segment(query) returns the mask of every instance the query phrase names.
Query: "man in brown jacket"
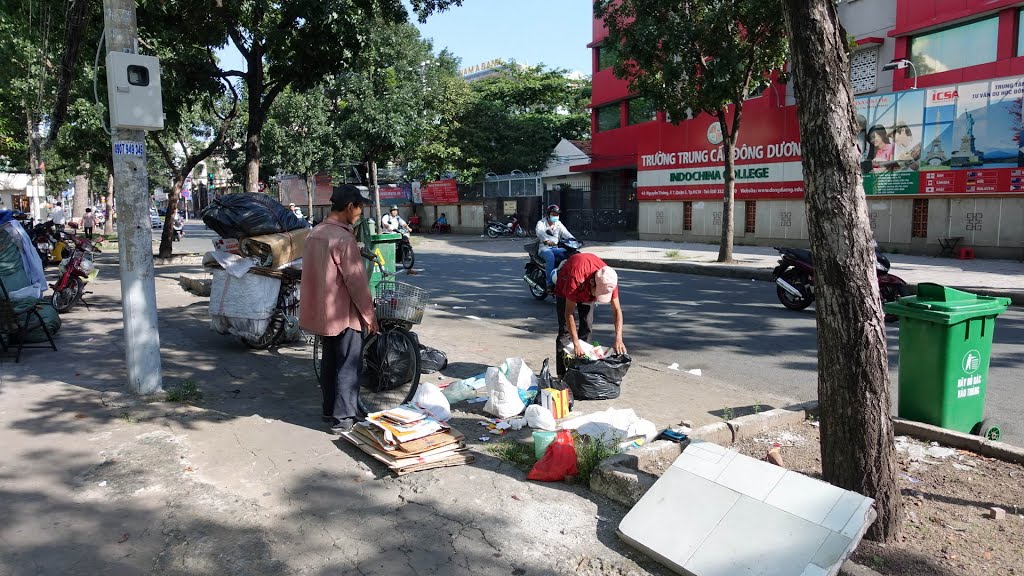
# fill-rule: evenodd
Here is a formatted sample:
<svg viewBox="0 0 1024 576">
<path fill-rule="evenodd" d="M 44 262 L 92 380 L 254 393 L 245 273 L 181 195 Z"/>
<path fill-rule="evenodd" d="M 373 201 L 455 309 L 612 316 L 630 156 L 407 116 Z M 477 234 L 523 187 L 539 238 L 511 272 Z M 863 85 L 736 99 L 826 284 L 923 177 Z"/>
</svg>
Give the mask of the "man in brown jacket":
<svg viewBox="0 0 1024 576">
<path fill-rule="evenodd" d="M 363 333 L 378 331 L 367 277 L 353 229 L 362 214 L 365 198 L 356 186 L 344 185 L 333 189 L 330 214 L 309 234 L 304 244 L 299 323 L 302 329 L 322 337 L 323 349 L 320 382 L 323 398 L 323 419 L 331 424 L 331 432 L 338 433 L 349 431 L 358 419 L 358 390 L 362 364 Z"/>
</svg>

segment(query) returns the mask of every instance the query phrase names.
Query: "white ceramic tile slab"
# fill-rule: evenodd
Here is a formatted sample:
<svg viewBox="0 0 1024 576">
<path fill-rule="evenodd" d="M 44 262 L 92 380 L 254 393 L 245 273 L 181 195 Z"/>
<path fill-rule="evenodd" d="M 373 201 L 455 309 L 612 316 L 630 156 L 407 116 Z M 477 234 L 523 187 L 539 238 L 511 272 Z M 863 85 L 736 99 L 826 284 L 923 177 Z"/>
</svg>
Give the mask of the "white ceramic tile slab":
<svg viewBox="0 0 1024 576">
<path fill-rule="evenodd" d="M 687 449 L 697 449 L 715 453 L 720 455 L 724 455 L 728 452 L 735 452 L 735 451 L 711 442 L 703 441 L 705 440 L 693 439 Z"/>
<path fill-rule="evenodd" d="M 817 524 L 822 524 L 826 517 L 840 500 L 846 491 L 829 484 L 793 471 L 787 471 L 779 482 L 767 497 L 765 503 Z"/>
<path fill-rule="evenodd" d="M 714 461 L 707 459 L 709 453 L 705 452 L 692 451 L 688 448 L 673 462 L 672 467 L 678 468 L 709 480 L 715 480 L 735 458 L 740 457 L 737 453 L 731 452 L 719 457 L 718 461 Z"/>
<path fill-rule="evenodd" d="M 828 514 L 822 524 L 825 527 L 836 532 L 842 531 L 850 520 L 855 512 L 864 504 L 865 497 L 859 494 L 849 491 L 844 491 L 839 500 Z"/>
<path fill-rule="evenodd" d="M 690 454 L 695 457 L 715 463 L 720 462 L 725 459 L 730 460 L 734 457 L 736 451 L 716 451 L 704 449 L 703 447 L 691 445 L 685 448 L 685 452 Z"/>
<path fill-rule="evenodd" d="M 625 517 L 619 525 L 620 536 L 629 543 L 674 569 L 681 568 L 730 510 L 739 498 L 738 494 L 682 469 L 670 467 L 641 500 Z"/>
<path fill-rule="evenodd" d="M 813 564 L 806 566 L 804 572 L 799 576 L 829 576 L 827 571 Z"/>
<path fill-rule="evenodd" d="M 840 533 L 845 536 L 858 539 L 864 533 L 865 525 L 867 521 L 868 512 L 874 501 L 868 498 L 863 497 L 862 501 Z"/>
<path fill-rule="evenodd" d="M 760 501 L 742 495 L 722 521 L 683 567 L 687 572 L 700 576 L 792 576 L 802 574 L 812 559 L 832 532 L 823 527 L 774 508 Z"/>
<path fill-rule="evenodd" d="M 852 539 L 835 532 L 830 531 L 829 536 L 812 558 L 810 567 L 816 567 L 822 570 L 822 574 L 835 573 L 831 570 L 839 571 L 838 570 L 842 563 L 852 551 Z"/>
<path fill-rule="evenodd" d="M 781 480 L 787 471 L 784 469 L 769 463 L 751 458 L 744 455 L 737 455 L 725 468 L 715 480 L 719 484 L 755 499 L 762 501 L 768 496 Z"/>
</svg>

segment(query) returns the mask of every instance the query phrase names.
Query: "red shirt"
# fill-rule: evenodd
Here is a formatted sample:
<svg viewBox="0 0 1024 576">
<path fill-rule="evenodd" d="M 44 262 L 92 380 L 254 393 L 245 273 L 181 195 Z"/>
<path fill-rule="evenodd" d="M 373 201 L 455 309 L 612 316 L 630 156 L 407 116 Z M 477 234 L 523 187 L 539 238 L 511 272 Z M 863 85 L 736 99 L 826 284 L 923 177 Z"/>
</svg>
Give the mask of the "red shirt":
<svg viewBox="0 0 1024 576">
<path fill-rule="evenodd" d="M 596 301 L 591 289 L 590 279 L 599 269 L 607 266 L 605 262 L 595 255 L 587 253 L 579 253 L 570 257 L 558 272 L 555 290 L 555 295 L 579 303 L 592 303 Z M 612 294 L 612 300 L 620 297 L 617 285 Z"/>
</svg>

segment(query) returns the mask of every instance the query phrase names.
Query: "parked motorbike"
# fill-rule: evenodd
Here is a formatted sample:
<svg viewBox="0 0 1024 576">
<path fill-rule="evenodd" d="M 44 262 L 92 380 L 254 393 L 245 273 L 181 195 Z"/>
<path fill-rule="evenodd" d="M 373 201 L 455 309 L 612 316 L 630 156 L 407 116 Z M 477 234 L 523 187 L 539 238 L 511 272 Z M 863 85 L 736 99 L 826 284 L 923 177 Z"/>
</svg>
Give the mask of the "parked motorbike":
<svg viewBox="0 0 1024 576">
<path fill-rule="evenodd" d="M 32 229 L 30 236 L 40 258 L 44 269 L 50 264 L 55 264 L 61 262 L 65 256 L 64 253 L 69 245 L 62 239 L 62 235 L 55 224 L 51 221 L 46 221 L 35 225 Z"/>
<path fill-rule="evenodd" d="M 527 236 L 527 231 L 522 225 L 517 216 L 511 216 L 508 222 L 502 222 L 495 220 L 489 220 L 485 231 L 488 237 L 493 238 L 498 238 L 499 236 L 508 235 L 523 238 Z"/>
<path fill-rule="evenodd" d="M 779 265 L 772 271 L 776 282 L 778 298 L 783 305 L 792 310 L 804 310 L 814 301 L 814 274 L 815 270 L 813 257 L 810 251 L 805 249 L 774 247 L 780 254 Z M 887 257 L 876 250 L 876 272 L 882 303 L 897 301 L 901 297 L 909 295 L 909 290 L 905 281 L 897 276 L 889 273 L 891 265 Z M 895 320 L 894 316 L 886 315 L 886 322 Z"/>
<path fill-rule="evenodd" d="M 84 302 L 83 297 L 85 285 L 97 276 L 98 272 L 94 265 L 93 258 L 94 253 L 101 251 L 98 241 L 93 241 L 75 236 L 65 234 L 64 239 L 74 246 L 70 256 L 60 262 L 58 281 L 51 285 L 53 292 L 51 299 L 51 304 L 58 313 L 64 313 L 70 311 L 78 301 Z"/>
<path fill-rule="evenodd" d="M 539 254 L 540 240 L 525 244 L 524 248 L 530 256 L 530 261 L 526 264 L 523 279 L 533 296 L 538 300 L 544 300 L 550 293 L 547 288 L 546 273 L 546 262 Z M 576 239 L 569 239 L 558 242 L 557 246 L 566 250 L 564 257 L 556 266 L 555 277 L 562 266 L 569 257 L 579 252 L 584 245 Z"/>
</svg>

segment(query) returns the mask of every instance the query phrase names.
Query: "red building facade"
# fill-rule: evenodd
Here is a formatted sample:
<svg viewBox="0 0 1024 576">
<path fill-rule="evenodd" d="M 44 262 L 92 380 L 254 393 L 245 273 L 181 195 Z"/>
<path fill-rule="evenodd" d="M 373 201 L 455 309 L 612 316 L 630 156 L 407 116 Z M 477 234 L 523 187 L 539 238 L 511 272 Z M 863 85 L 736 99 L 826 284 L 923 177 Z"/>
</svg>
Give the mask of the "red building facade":
<svg viewBox="0 0 1024 576">
<path fill-rule="evenodd" d="M 1004 0 L 842 0 L 839 13 L 846 29 L 857 39 L 857 50 L 851 54 L 851 78 L 862 132 L 858 139 L 872 224 L 879 243 L 899 250 L 921 253 L 938 252 L 940 239 L 962 237 L 962 243 L 987 256 L 1019 256 L 1024 238 L 1024 2 Z M 614 77 L 604 40 L 608 32 L 596 18 L 593 27 L 592 162 L 573 169 L 591 173 L 593 189 L 623 189 L 616 201 L 635 206 L 637 231 L 642 238 L 716 241 L 721 229 L 722 164 L 721 139 L 716 120 L 703 114 L 674 125 L 642 99 L 630 94 L 627 83 Z M 754 244 L 804 244 L 807 236 L 796 105 L 790 85 L 774 82 L 756 97 L 746 100 L 737 151 L 736 241 Z M 907 59 L 903 69 L 882 71 L 887 63 Z"/>
</svg>

